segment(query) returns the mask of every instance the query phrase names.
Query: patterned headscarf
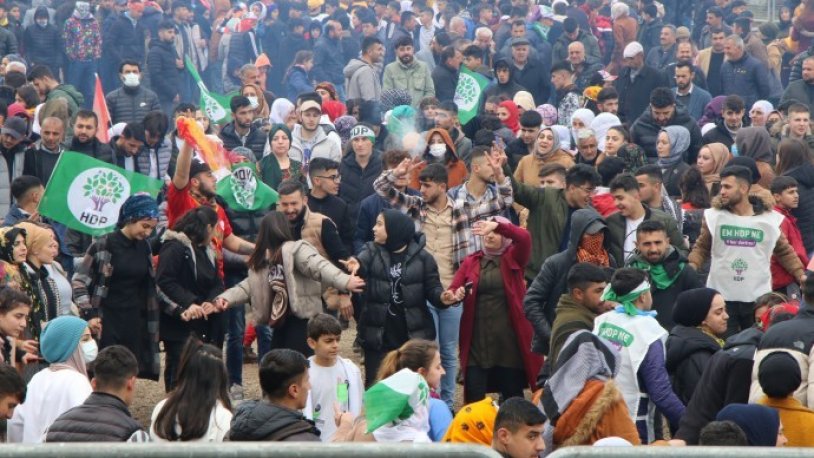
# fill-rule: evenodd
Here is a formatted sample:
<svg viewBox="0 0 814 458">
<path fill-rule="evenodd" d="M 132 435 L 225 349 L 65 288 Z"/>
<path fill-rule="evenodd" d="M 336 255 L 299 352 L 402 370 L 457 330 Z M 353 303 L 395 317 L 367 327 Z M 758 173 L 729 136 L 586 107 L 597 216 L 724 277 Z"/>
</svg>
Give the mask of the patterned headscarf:
<svg viewBox="0 0 814 458">
<path fill-rule="evenodd" d="M 350 137 L 351 130 L 358 122 L 355 117 L 348 115 L 344 115 L 346 116 L 341 116 L 334 121 L 335 128 L 342 141 L 343 146 L 349 141 Z"/>
<path fill-rule="evenodd" d="M 494 424 L 498 409 L 494 401 L 490 398 L 486 396 L 483 400 L 466 405 L 457 413 L 449 427 L 442 441 L 446 443 L 461 443 L 478 444 L 487 446 L 491 446 L 493 435 Z"/>
<path fill-rule="evenodd" d="M 22 235 L 25 239 L 27 236 L 25 229 L 17 227 L 6 227 L 4 228 L 0 228 L 0 259 L 9 263 L 15 264 L 13 257 L 13 244 L 18 235 Z"/>
<path fill-rule="evenodd" d="M 557 109 L 552 105 L 548 104 L 544 104 L 537 107 L 536 110 L 541 116 L 543 120 L 543 124 L 547 126 L 551 126 L 557 124 L 558 120 L 558 114 Z"/>
<path fill-rule="evenodd" d="M 383 112 L 391 110 L 396 107 L 402 105 L 412 105 L 412 98 L 409 92 L 404 89 L 389 89 L 382 92 L 380 100 L 380 107 Z"/>
<path fill-rule="evenodd" d="M 158 207 L 155 199 L 146 193 L 138 193 L 129 197 L 123 204 L 120 210 L 118 223 L 118 227 L 122 227 L 129 223 L 143 219 L 154 219 L 158 218 Z"/>
</svg>

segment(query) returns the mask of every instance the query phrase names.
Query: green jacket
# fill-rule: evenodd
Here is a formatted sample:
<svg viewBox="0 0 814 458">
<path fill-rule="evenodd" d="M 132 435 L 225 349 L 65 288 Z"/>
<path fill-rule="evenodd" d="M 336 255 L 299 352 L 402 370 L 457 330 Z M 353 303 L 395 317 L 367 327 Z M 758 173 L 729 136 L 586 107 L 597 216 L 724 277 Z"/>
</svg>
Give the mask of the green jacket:
<svg viewBox="0 0 814 458">
<path fill-rule="evenodd" d="M 556 317 L 553 324 L 552 329 L 550 349 L 548 360 L 552 367 L 556 364 L 556 360 L 562 347 L 570 335 L 579 330 L 585 330 L 592 331 L 594 326 L 594 320 L 597 314 L 581 304 L 576 302 L 570 294 L 563 294 L 560 298 L 556 308 Z"/>
<path fill-rule="evenodd" d="M 669 240 L 671 245 L 684 257 L 688 256 L 688 251 L 682 233 L 678 230 L 676 220 L 666 213 L 657 209 L 652 209 L 645 205 L 645 214 L 644 221 L 652 220 L 659 221 L 666 227 Z M 622 263 L 626 263 L 624 256 L 624 244 L 626 233 L 626 223 L 625 218 L 618 212 L 607 217 L 606 222 L 610 239 L 609 251 L 611 255 Z"/>
<path fill-rule="evenodd" d="M 433 80 L 430 71 L 425 63 L 418 60 L 414 59 L 411 65 L 406 66 L 397 60 L 387 65 L 384 70 L 382 90 L 395 89 L 402 89 L 406 90 L 410 93 L 412 100 L 412 106 L 417 109 L 422 99 L 429 96 L 435 96 L 435 89 Z"/>
<path fill-rule="evenodd" d="M 84 102 L 84 97 L 74 86 L 67 84 L 60 84 L 49 92 L 46 97 L 45 104 L 41 110 L 40 120 L 50 116 L 54 113 L 54 101 L 58 99 L 64 99 L 67 103 L 69 120 L 65 126 L 65 138 L 70 139 L 73 135 L 72 127 L 74 123 L 75 117 Z"/>
<path fill-rule="evenodd" d="M 559 252 L 562 239 L 569 212 L 569 206 L 565 198 L 564 189 L 544 188 L 539 188 L 518 182 L 511 173 L 506 173 L 511 179 L 514 201 L 529 210 L 527 227 L 532 237 L 532 252 L 525 273 L 527 279 L 534 279 L 544 261 L 550 256 Z"/>
</svg>

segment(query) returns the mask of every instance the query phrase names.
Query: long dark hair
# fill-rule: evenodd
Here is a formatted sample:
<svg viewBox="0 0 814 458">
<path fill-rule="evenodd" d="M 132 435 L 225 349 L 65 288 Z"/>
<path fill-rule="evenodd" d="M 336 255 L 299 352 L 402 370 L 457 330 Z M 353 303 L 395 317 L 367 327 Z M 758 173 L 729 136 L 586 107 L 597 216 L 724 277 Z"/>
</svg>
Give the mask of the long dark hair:
<svg viewBox="0 0 814 458">
<path fill-rule="evenodd" d="M 782 175 L 792 169 L 810 162 L 808 154 L 808 146 L 800 140 L 791 138 L 782 139 L 777 149 L 777 157 L 776 174 Z"/>
<path fill-rule="evenodd" d="M 209 243 L 207 226 L 216 226 L 218 221 L 218 216 L 214 209 L 208 206 L 199 206 L 185 213 L 173 226 L 174 231 L 184 233 L 194 245 L 199 246 Z"/>
<path fill-rule="evenodd" d="M 221 350 L 212 345 L 205 344 L 192 335 L 187 341 L 181 354 L 177 376 L 177 386 L 169 395 L 155 420 L 154 430 L 160 438 L 170 441 L 191 441 L 202 437 L 208 432 L 211 414 L 218 401 L 231 411 L 231 404 L 228 393 L 228 377 Z M 180 429 L 180 436 L 176 430 L 176 422 Z"/>
<path fill-rule="evenodd" d="M 281 250 L 284 242 L 294 240 L 290 225 L 284 214 L 278 211 L 272 211 L 265 216 L 261 222 L 255 246 L 255 250 L 250 256 L 248 262 L 248 267 L 254 270 L 259 270 L 263 268 L 271 262 L 277 264 L 281 263 Z"/>
<path fill-rule="evenodd" d="M 698 209 L 703 209 L 710 208 L 711 203 L 710 194 L 707 188 L 702 175 L 695 165 L 685 171 L 680 180 L 680 189 L 683 202 L 688 202 L 694 207 Z"/>
</svg>

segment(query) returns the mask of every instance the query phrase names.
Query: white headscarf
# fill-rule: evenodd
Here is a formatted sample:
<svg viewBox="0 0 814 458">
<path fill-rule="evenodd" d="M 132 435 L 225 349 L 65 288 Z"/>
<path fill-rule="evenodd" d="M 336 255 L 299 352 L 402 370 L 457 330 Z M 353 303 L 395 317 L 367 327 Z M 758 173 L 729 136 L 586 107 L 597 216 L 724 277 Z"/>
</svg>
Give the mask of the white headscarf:
<svg viewBox="0 0 814 458">
<path fill-rule="evenodd" d="M 573 126 L 573 121 L 577 119 L 582 121 L 585 127 L 590 127 L 592 122 L 596 116 L 593 111 L 585 108 L 581 108 L 573 112 L 568 125 L 571 132 L 571 137 L 575 143 L 577 139 L 577 133 Z"/>
<path fill-rule="evenodd" d="M 272 104 L 270 111 L 269 119 L 271 124 L 281 123 L 285 123 L 286 118 L 295 107 L 293 103 L 286 99 L 281 97 L 276 99 Z"/>
<path fill-rule="evenodd" d="M 610 128 L 622 124 L 620 120 L 616 115 L 609 113 L 601 113 L 591 122 L 590 127 L 595 131 L 598 145 L 598 151 L 604 151 L 606 134 Z"/>
</svg>

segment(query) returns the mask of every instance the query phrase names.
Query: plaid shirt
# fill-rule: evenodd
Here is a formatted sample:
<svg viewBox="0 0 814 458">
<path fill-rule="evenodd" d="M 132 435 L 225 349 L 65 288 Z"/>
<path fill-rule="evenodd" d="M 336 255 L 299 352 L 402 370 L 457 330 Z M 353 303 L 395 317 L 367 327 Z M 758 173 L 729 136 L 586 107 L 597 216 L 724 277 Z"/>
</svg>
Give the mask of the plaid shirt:
<svg viewBox="0 0 814 458">
<path fill-rule="evenodd" d="M 452 201 L 453 249 L 453 258 L 456 268 L 469 255 L 481 249 L 481 242 L 480 237 L 473 237 L 471 230 L 472 223 L 493 216 L 499 216 L 513 204 L 513 196 L 510 178 L 506 177 L 500 185 L 489 184 L 484 195 L 477 199 L 468 192 L 465 183 L 448 191 L 448 198 Z M 373 184 L 374 190 L 381 196 L 389 200 L 394 208 L 404 207 L 417 208 L 419 221 L 423 225 L 427 215 L 426 202 L 419 196 L 412 196 L 399 192 L 393 185 L 396 177 L 389 171 L 385 171 Z"/>
</svg>

